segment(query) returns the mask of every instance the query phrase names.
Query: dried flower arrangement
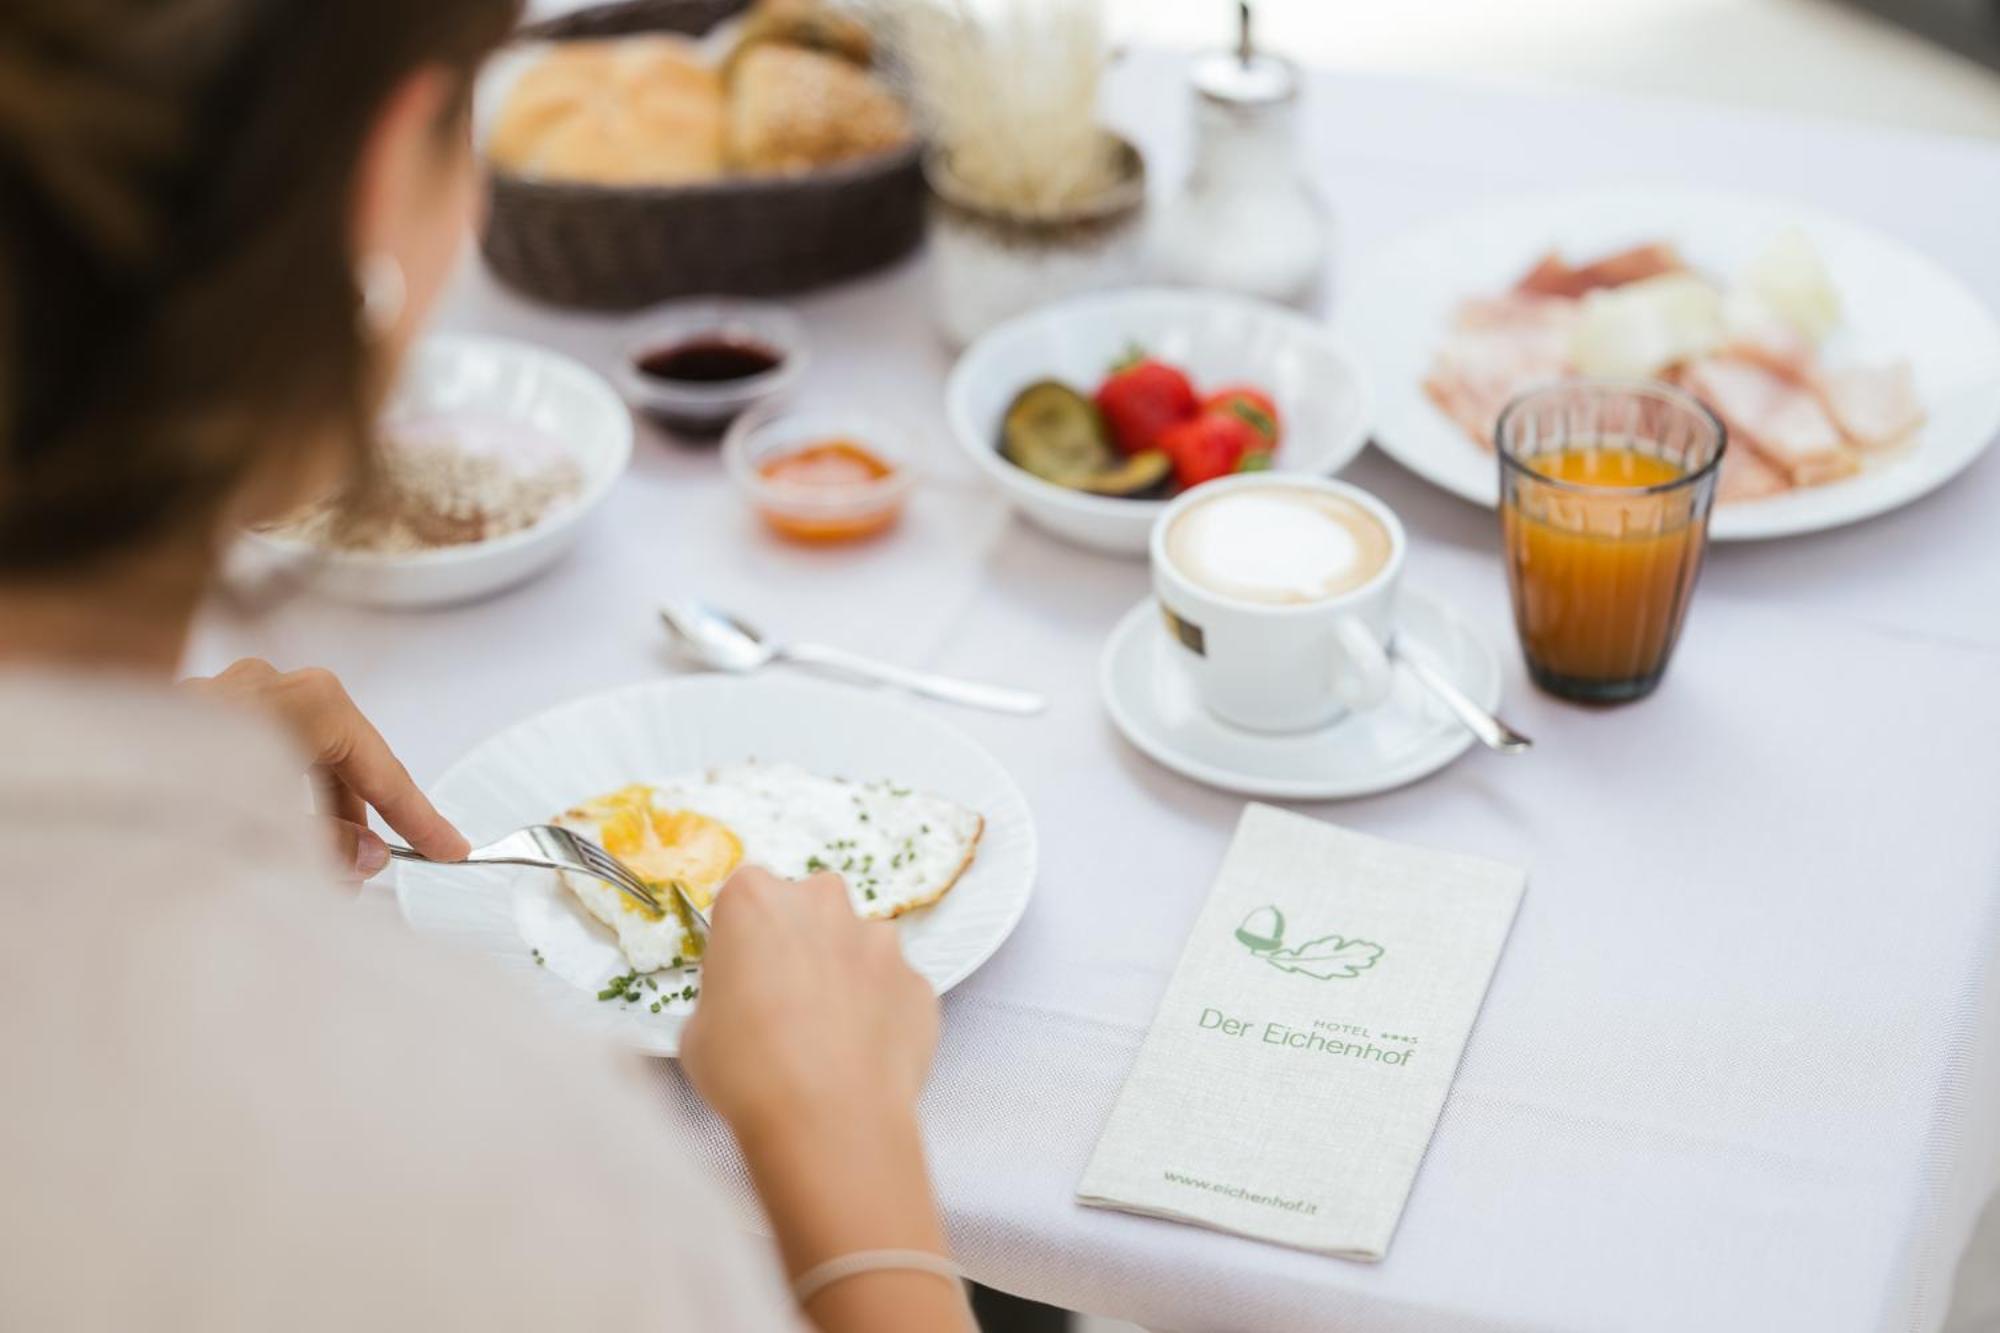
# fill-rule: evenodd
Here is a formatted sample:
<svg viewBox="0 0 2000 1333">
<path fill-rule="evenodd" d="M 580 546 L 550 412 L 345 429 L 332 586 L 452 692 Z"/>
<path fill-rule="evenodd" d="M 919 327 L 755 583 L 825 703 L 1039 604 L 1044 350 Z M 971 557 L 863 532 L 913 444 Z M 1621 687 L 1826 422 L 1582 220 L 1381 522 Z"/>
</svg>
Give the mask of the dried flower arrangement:
<svg viewBox="0 0 2000 1333">
<path fill-rule="evenodd" d="M 964 202 L 1022 219 L 1057 219 L 1087 210 L 1130 183 L 1129 151 L 1097 122 L 1097 98 L 1106 56 L 1100 0 L 871 0 L 928 140 Z"/>
</svg>

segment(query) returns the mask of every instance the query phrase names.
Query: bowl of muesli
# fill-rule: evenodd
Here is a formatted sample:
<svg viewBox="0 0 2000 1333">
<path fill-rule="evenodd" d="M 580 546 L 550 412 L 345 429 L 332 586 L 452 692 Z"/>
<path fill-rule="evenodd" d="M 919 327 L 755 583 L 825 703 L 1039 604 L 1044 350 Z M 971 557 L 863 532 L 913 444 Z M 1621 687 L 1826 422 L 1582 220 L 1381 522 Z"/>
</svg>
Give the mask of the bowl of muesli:
<svg viewBox="0 0 2000 1333">
<path fill-rule="evenodd" d="M 364 484 L 251 531 L 231 571 L 238 582 L 300 580 L 336 599 L 378 606 L 437 606 L 487 596 L 523 582 L 552 564 L 579 538 L 586 518 L 627 467 L 633 442 L 630 416 L 622 400 L 602 377 L 569 358 L 529 344 L 498 338 L 438 334 L 418 345 L 378 425 L 374 466 Z"/>
</svg>

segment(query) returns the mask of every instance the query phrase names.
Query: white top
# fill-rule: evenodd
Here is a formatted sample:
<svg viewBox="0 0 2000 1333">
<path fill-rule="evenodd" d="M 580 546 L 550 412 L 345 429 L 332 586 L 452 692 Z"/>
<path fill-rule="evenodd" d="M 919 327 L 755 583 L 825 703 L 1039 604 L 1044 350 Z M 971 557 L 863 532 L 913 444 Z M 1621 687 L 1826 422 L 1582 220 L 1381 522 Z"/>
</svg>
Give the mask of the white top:
<svg viewBox="0 0 2000 1333">
<path fill-rule="evenodd" d="M 768 1248 L 734 1229 L 734 1215 L 687 1163 L 682 1130 L 636 1076 L 640 1063 L 554 1027 L 508 985 L 357 905 L 328 875 L 303 807 L 302 764 L 260 722 L 157 690 L 109 680 L 62 682 L 0 673 L 0 1083 L 0 1181 L 0 1328 L 219 1332 L 385 1329 L 798 1329 L 799 1323 Z"/>
<path fill-rule="evenodd" d="M 798 400 L 895 409 L 927 440 L 926 474 L 900 527 L 877 543 L 845 550 L 790 547 L 764 534 L 709 451 L 674 446 L 643 427 L 632 466 L 573 555 L 537 582 L 494 599 L 425 615 L 367 612 L 300 598 L 247 623 L 217 612 L 196 644 L 197 670 L 249 653 L 334 668 L 424 781 L 497 729 L 567 698 L 667 671 L 654 605 L 698 594 L 777 632 L 1047 691 L 1052 708 L 1030 720 L 935 707 L 1008 765 L 1036 813 L 1042 856 L 1034 901 L 1008 945 L 944 1001 L 941 1049 L 923 1106 L 934 1175 L 958 1257 L 976 1279 L 1160 1329 L 1324 1330 L 1927 1333 L 1941 1322 L 1958 1253 L 2000 1174 L 2000 853 L 1994 813 L 2000 778 L 2000 449 L 1914 508 L 1832 534 L 1710 553 L 1678 656 L 1659 695 L 1622 711 L 1581 710 L 1533 693 L 1514 650 L 1494 515 L 1439 492 L 1370 452 L 1342 474 L 1395 507 L 1410 533 L 1407 584 L 1450 598 L 1505 655 L 1507 716 L 1538 742 L 1518 759 L 1473 753 L 1424 783 L 1363 801 L 1302 807 L 1366 833 L 1528 866 L 1528 892 L 1386 1260 L 1366 1266 L 1076 1204 L 1073 1194 L 1244 804 L 1163 771 L 1117 739 L 1095 696 L 1095 663 L 1107 633 L 1148 591 L 1145 565 L 1070 548 L 1010 517 L 944 433 L 942 382 L 951 360 L 935 335 L 924 263 L 797 299 L 815 348 Z M 1500 92 L 1347 74 L 1314 76 L 1301 107 L 1309 162 L 1344 216 L 1347 257 L 1488 194 L 1633 176 L 1770 191 L 1880 227 L 1924 249 L 2000 304 L 2000 249 L 1976 200 L 2000 199 L 2000 149 L 1994 145 L 1606 97 Z M 605 369 L 617 363 L 623 322 L 512 298 L 471 264 L 451 301 L 449 325 L 536 338 Z M 1112 123 L 1142 137 L 1160 180 L 1175 177 L 1184 89 L 1176 67 L 1142 55 L 1119 64 L 1109 91 Z M 738 1182 L 726 1134 L 662 1062 L 655 1094 Z"/>
</svg>

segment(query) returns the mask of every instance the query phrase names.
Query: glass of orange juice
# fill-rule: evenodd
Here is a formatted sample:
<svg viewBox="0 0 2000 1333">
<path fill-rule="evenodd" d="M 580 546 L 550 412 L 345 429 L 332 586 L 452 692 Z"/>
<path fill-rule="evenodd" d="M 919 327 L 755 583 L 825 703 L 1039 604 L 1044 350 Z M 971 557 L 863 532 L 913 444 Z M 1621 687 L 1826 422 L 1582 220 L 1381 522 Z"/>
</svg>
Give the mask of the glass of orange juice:
<svg viewBox="0 0 2000 1333">
<path fill-rule="evenodd" d="M 1580 380 L 1530 390 L 1506 406 L 1495 429 L 1502 484 L 1501 514 L 1507 572 L 1517 628 L 1531 677 L 1541 688 L 1567 699 L 1605 703 L 1641 699 L 1656 687 L 1672 654 L 1700 567 L 1726 433 L 1720 421 L 1692 395 L 1662 384 Z"/>
</svg>

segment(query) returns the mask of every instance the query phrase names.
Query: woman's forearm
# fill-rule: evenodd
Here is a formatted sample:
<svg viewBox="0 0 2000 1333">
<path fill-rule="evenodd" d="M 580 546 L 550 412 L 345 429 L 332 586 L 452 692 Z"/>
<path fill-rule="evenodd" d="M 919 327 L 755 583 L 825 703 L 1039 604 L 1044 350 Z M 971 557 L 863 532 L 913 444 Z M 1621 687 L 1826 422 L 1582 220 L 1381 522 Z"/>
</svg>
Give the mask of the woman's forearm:
<svg viewBox="0 0 2000 1333">
<path fill-rule="evenodd" d="M 926 1078 L 937 1032 L 937 1001 L 929 983 L 907 964 L 893 924 L 856 917 L 847 884 L 826 872 L 793 884 L 753 866 L 737 871 L 716 899 L 704 965 L 702 1000 L 683 1032 L 681 1060 L 698 1091 L 730 1125 L 742 1149 L 794 1283 L 830 1261 L 871 1251 L 898 1250 L 945 1256 L 946 1244 L 928 1181 L 914 1108 Z M 826 1333 L 950 1333 L 974 1327 L 960 1281 L 929 1272 L 878 1270 L 838 1278 L 807 1294 L 807 1314 Z"/>
<path fill-rule="evenodd" d="M 788 1274 L 795 1278 L 828 1260 L 866 1250 L 903 1249 L 949 1253 L 932 1198 L 914 1114 L 887 1109 L 878 1115 L 800 1115 L 783 1124 L 738 1133 L 754 1182 L 773 1227 Z M 875 1330 L 885 1333 L 944 1333 L 975 1328 L 961 1284 L 930 1273 L 886 1269 L 857 1275 L 828 1285 L 808 1302 L 806 1314 L 824 1333 Z"/>
</svg>

